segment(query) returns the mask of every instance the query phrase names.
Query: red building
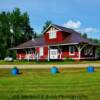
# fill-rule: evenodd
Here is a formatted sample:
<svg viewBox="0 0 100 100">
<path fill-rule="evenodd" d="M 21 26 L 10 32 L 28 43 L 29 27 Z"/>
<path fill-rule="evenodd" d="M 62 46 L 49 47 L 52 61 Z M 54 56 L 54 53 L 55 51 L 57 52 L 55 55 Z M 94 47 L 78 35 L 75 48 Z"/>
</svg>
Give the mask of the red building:
<svg viewBox="0 0 100 100">
<path fill-rule="evenodd" d="M 52 24 L 43 32 L 43 36 L 40 38 L 36 38 L 28 41 L 22 44 L 17 46 L 17 47 L 12 48 L 12 49 L 17 51 L 16 58 L 16 59 L 21 60 L 26 60 L 24 59 L 32 60 L 37 59 L 35 60 L 40 60 L 47 59 L 48 61 L 56 59 L 61 59 L 69 58 L 77 60 L 86 59 L 97 59 L 96 52 L 96 48 L 98 45 L 89 41 L 89 40 L 82 37 L 81 38 L 81 34 L 71 29 L 60 26 L 53 24 Z"/>
</svg>

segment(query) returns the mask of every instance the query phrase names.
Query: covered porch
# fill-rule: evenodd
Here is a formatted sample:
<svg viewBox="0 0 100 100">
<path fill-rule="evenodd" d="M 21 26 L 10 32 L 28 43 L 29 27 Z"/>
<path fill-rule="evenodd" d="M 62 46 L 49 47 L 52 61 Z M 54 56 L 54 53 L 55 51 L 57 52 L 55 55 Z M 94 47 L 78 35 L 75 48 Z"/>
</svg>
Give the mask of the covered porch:
<svg viewBox="0 0 100 100">
<path fill-rule="evenodd" d="M 35 48 L 27 48 L 23 49 L 19 49 L 15 50 L 17 51 L 16 55 L 16 59 L 19 60 L 34 60 L 35 58 Z"/>
<path fill-rule="evenodd" d="M 96 49 L 97 47 L 96 46 L 85 43 L 80 43 L 78 44 L 73 44 L 65 45 L 67 44 L 63 45 L 58 45 L 48 46 L 48 61 L 50 61 L 52 59 L 58 59 L 62 60 L 68 58 L 78 60 L 87 59 L 85 60 L 92 59 L 97 59 L 97 54 Z"/>
</svg>

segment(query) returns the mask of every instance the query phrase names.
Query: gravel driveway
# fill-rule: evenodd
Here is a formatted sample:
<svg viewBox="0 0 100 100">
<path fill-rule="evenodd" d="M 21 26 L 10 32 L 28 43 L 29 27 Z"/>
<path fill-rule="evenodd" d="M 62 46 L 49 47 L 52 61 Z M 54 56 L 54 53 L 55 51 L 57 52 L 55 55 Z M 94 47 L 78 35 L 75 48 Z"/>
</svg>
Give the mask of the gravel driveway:
<svg viewBox="0 0 100 100">
<path fill-rule="evenodd" d="M 12 67 L 16 66 L 21 69 L 30 69 L 31 68 L 36 69 L 40 68 L 38 69 L 43 68 L 51 68 L 53 66 L 57 66 L 59 68 L 86 68 L 86 67 L 91 65 L 95 67 L 100 67 L 100 64 L 98 63 L 91 63 L 87 64 L 61 64 L 63 65 L 59 64 L 53 65 L 54 64 L 49 65 L 51 64 L 46 65 L 48 64 L 41 65 L 37 64 L 38 65 L 0 65 L 0 68 L 14 68 Z"/>
</svg>

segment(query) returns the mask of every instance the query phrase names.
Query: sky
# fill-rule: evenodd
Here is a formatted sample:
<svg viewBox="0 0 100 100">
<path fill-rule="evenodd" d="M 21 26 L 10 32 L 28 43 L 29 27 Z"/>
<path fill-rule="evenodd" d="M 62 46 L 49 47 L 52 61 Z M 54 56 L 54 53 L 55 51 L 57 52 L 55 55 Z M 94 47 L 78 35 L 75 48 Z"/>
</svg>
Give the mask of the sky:
<svg viewBox="0 0 100 100">
<path fill-rule="evenodd" d="M 5 11 L 11 11 L 15 8 L 20 8 L 20 9 L 22 12 L 26 12 L 27 10 L 30 19 L 30 23 L 32 27 L 33 27 L 36 32 L 40 33 L 44 24 L 47 20 L 51 20 L 54 24 L 56 24 L 70 28 L 74 29 L 79 32 L 84 33 L 84 32 L 88 34 L 88 37 L 96 38 L 100 39 L 100 0 L 0 0 L 0 12 Z"/>
</svg>

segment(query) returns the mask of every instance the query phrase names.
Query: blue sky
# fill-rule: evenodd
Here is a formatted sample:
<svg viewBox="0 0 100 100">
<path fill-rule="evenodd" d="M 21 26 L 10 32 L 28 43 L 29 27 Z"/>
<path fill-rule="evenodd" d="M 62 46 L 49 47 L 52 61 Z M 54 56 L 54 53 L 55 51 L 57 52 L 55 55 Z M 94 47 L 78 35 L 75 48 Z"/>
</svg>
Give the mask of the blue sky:
<svg viewBox="0 0 100 100">
<path fill-rule="evenodd" d="M 100 4 L 100 0 L 1 0 L 0 3 L 0 12 L 3 11 L 11 11 L 15 8 L 20 8 L 22 12 L 23 12 L 27 11 L 29 15 L 30 19 L 30 23 L 33 28 L 39 33 L 42 31 L 42 26 L 43 26 L 45 21 L 47 20 L 51 20 L 53 23 L 67 27 L 70 27 L 76 30 L 83 32 L 87 32 L 88 36 L 91 37 L 96 38 L 100 38 Z"/>
</svg>

